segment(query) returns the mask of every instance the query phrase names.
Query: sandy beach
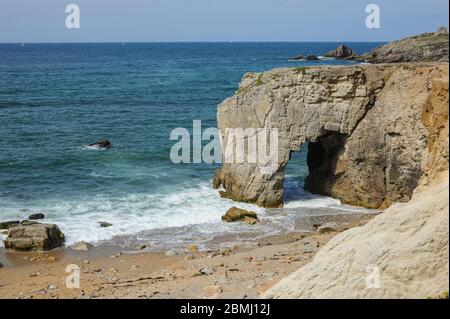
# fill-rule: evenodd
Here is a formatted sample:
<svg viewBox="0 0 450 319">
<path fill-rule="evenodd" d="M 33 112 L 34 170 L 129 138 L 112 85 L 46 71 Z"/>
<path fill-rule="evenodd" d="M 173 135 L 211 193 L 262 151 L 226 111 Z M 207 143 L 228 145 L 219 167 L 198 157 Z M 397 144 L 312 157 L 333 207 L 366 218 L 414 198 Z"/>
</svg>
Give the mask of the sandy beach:
<svg viewBox="0 0 450 319">
<path fill-rule="evenodd" d="M 256 241 L 243 242 L 232 247 L 208 251 L 197 251 L 197 246 L 187 246 L 185 251 L 173 256 L 166 252 L 142 252 L 124 253 L 120 248 L 111 246 L 99 246 L 86 251 L 77 251 L 69 248 L 42 253 L 20 253 L 1 251 L 0 258 L 5 265 L 0 271 L 0 298 L 50 299 L 65 298 L 232 298 L 240 299 L 249 298 L 259 298 L 261 294 L 285 277 L 310 261 L 318 250 L 338 232 L 292 232 L 282 235 L 266 237 Z M 80 269 L 80 288 L 67 288 L 66 279 L 69 274 L 66 270 L 68 265 L 77 265 Z M 352 226 L 358 226 L 367 222 L 372 216 L 368 215 L 353 222 Z"/>
</svg>

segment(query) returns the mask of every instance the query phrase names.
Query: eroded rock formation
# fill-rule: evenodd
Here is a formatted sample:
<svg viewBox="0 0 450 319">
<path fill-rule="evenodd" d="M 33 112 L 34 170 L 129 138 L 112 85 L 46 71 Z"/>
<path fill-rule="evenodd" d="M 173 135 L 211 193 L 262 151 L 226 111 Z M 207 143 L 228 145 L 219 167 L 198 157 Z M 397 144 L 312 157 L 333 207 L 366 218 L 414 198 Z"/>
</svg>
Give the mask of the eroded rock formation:
<svg viewBox="0 0 450 319">
<path fill-rule="evenodd" d="M 282 68 L 259 74 L 251 73 L 245 75 L 236 95 L 224 101 L 219 107 L 217 117 L 220 130 L 224 138 L 226 128 L 262 128 L 278 130 L 278 168 L 273 174 L 262 174 L 258 164 L 225 163 L 214 178 L 214 187 L 224 186 L 221 196 L 235 200 L 249 202 L 266 207 L 280 207 L 283 203 L 284 172 L 291 153 L 299 150 L 302 144 L 308 141 L 310 174 L 306 182 L 306 188 L 314 192 L 339 198 L 346 203 L 373 208 L 386 207 L 397 201 L 408 201 L 421 180 L 448 168 L 448 131 L 436 130 L 437 126 L 448 125 L 448 106 L 442 106 L 446 98 L 448 104 L 448 63 L 417 63 L 389 65 L 367 65 L 292 69 Z"/>
<path fill-rule="evenodd" d="M 449 57 L 449 35 L 447 30 L 445 27 L 441 27 L 435 32 L 430 32 L 406 38 L 383 45 L 356 58 L 356 60 L 363 62 L 378 63 L 418 62 L 431 61 L 448 61 Z"/>
</svg>

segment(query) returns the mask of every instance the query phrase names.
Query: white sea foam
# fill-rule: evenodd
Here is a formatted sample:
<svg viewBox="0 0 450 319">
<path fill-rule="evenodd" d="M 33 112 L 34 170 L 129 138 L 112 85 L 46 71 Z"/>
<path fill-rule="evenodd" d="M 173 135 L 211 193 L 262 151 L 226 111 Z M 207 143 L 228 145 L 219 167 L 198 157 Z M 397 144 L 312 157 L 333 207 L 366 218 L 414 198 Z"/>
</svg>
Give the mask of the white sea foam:
<svg viewBox="0 0 450 319">
<path fill-rule="evenodd" d="M 0 247 L 4 247 L 4 241 L 7 237 L 7 235 L 5 234 L 0 234 Z"/>
<path fill-rule="evenodd" d="M 81 240 L 95 243 L 101 241 L 108 240 L 116 236 L 133 234 L 147 230 L 171 227 L 181 227 L 191 225 L 213 223 L 221 224 L 220 218 L 228 208 L 236 204 L 229 200 L 223 200 L 208 182 L 180 190 L 176 189 L 169 193 L 141 194 L 132 194 L 121 197 L 116 197 L 109 195 L 100 195 L 70 200 L 47 200 L 40 203 L 35 203 L 31 210 L 45 211 L 46 217 L 45 222 L 57 223 L 66 236 L 66 243 L 69 245 Z M 2 216 L 2 218 L 25 219 L 29 212 L 22 212 L 8 216 Z M 239 206 L 261 213 L 262 209 L 246 204 Z M 114 226 L 103 228 L 99 227 L 99 221 L 111 222 Z M 209 229 L 205 229 L 206 234 Z"/>
<path fill-rule="evenodd" d="M 98 146 L 100 145 L 87 145 L 83 146 L 83 149 L 87 150 L 91 150 L 102 151 L 106 150 L 106 148 Z"/>
<path fill-rule="evenodd" d="M 289 212 L 267 210 L 250 204 L 240 203 L 220 198 L 217 191 L 212 188 L 210 183 L 206 182 L 171 189 L 145 194 L 132 194 L 114 196 L 110 194 L 100 194 L 72 199 L 62 199 L 43 200 L 32 204 L 29 211 L 19 211 L 2 203 L 2 207 L 6 207 L 9 212 L 16 211 L 16 213 L 3 216 L 6 220 L 25 219 L 31 212 L 38 211 L 44 212 L 46 216 L 45 222 L 57 223 L 66 236 L 66 244 L 70 245 L 82 240 L 95 244 L 119 236 L 133 235 L 154 230 L 171 229 L 186 232 L 195 230 L 197 238 L 203 237 L 207 238 L 211 235 L 237 233 L 250 230 L 239 223 L 226 224 L 221 221 L 221 217 L 230 207 L 235 206 L 254 211 L 261 217 L 262 222 L 251 228 L 250 232 L 258 232 L 266 235 L 281 229 L 290 230 L 293 226 L 293 218 L 298 215 L 302 208 L 312 208 L 327 207 L 339 209 L 343 207 L 338 200 L 323 196 L 313 195 L 305 191 L 295 182 L 287 181 L 286 190 L 290 197 L 285 206 Z M 168 240 L 178 240 L 177 235 L 186 238 L 185 233 L 169 235 Z M 113 226 L 103 228 L 98 225 L 100 221 L 109 222 Z M 350 207 L 344 207 L 348 211 Z"/>
</svg>

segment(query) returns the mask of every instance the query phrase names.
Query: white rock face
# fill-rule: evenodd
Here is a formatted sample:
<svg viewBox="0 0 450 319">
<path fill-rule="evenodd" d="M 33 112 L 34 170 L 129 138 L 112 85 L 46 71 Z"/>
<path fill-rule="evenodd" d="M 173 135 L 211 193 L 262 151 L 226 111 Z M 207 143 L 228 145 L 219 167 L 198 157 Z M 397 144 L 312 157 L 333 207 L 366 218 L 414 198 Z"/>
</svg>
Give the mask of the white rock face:
<svg viewBox="0 0 450 319">
<path fill-rule="evenodd" d="M 245 75 L 236 95 L 224 101 L 219 107 L 217 117 L 223 140 L 228 128 L 257 128 L 274 129 L 278 131 L 278 166 L 274 173 L 263 174 L 258 163 L 225 163 L 215 176 L 214 187 L 223 186 L 225 190 L 220 192 L 221 196 L 239 201 L 249 202 L 266 207 L 279 207 L 283 205 L 283 186 L 286 166 L 292 151 L 298 151 L 303 143 L 308 142 L 308 164 L 311 174 L 304 183 L 308 190 L 341 199 L 345 203 L 372 208 L 384 208 L 396 202 L 409 200 L 420 179 L 426 175 L 430 149 L 429 142 L 433 137 L 436 119 L 435 115 L 445 113 L 445 97 L 448 104 L 448 63 L 376 65 L 300 68 L 294 69 L 282 68 L 259 74 L 250 73 Z M 442 153 L 436 163 L 436 169 L 443 169 L 448 162 L 448 148 L 441 148 Z M 438 104 L 439 111 L 426 114 L 428 106 Z"/>
<path fill-rule="evenodd" d="M 284 298 L 422 298 L 435 297 L 449 290 L 449 187 L 447 170 L 439 183 L 419 190 L 408 203 L 395 204 L 363 226 L 351 229 L 337 235 L 318 252 L 313 261 L 281 281 L 265 293 L 263 297 Z"/>
</svg>

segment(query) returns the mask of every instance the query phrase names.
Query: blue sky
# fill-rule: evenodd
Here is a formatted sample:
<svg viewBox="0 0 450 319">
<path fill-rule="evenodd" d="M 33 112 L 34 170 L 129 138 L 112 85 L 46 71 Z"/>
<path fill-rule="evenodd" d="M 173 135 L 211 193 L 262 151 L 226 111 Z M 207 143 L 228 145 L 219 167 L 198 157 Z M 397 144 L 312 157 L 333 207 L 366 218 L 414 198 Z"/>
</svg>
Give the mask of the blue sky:
<svg viewBox="0 0 450 319">
<path fill-rule="evenodd" d="M 448 26 L 448 0 L 325 0 L 121 0 L 0 0 L 0 42 L 84 42 L 179 41 L 388 41 L 424 32 L 436 30 L 438 26 L 444 25 Z M 369 3 L 379 4 L 381 13 L 381 29 L 368 29 L 365 25 L 366 14 L 365 9 Z M 81 12 L 81 29 L 67 29 L 65 25 L 66 16 L 65 7 L 71 3 L 79 5 Z"/>
</svg>

